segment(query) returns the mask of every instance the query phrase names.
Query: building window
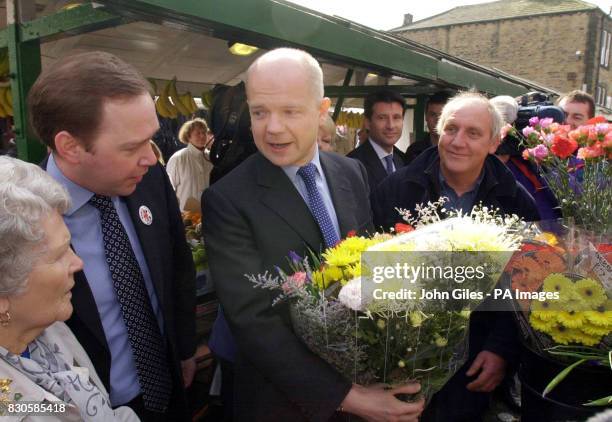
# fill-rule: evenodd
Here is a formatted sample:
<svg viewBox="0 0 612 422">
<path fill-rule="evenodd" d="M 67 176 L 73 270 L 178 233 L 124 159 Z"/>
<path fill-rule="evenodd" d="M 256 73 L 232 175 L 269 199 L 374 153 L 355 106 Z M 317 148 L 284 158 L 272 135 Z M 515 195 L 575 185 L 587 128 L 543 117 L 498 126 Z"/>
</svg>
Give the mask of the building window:
<svg viewBox="0 0 612 422">
<path fill-rule="evenodd" d="M 596 104 L 602 106 L 607 106 L 607 89 L 601 85 L 597 87 L 596 94 Z"/>
<path fill-rule="evenodd" d="M 602 34 L 601 42 L 600 65 L 608 68 L 609 62 L 610 51 L 612 40 L 612 33 L 611 33 L 603 29 Z"/>
</svg>

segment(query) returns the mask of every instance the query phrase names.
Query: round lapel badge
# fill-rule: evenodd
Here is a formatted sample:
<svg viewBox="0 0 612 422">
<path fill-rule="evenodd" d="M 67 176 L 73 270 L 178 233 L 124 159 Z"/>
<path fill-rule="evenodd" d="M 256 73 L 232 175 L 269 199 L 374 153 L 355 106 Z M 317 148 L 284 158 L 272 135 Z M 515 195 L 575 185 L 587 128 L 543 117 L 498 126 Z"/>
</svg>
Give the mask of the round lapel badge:
<svg viewBox="0 0 612 422">
<path fill-rule="evenodd" d="M 151 212 L 149 208 L 146 206 L 142 205 L 139 209 L 139 216 L 142 222 L 146 225 L 151 225 L 153 221 L 153 217 Z"/>
</svg>

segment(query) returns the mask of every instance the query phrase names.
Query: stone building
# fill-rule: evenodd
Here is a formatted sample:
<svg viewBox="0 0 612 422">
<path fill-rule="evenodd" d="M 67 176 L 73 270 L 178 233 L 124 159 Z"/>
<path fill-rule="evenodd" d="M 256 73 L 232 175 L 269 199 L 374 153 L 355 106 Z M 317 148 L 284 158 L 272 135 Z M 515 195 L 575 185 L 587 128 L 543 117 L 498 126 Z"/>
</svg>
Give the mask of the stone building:
<svg viewBox="0 0 612 422">
<path fill-rule="evenodd" d="M 483 65 L 495 68 L 549 87 L 562 93 L 575 89 L 585 90 L 594 96 L 598 105 L 603 108 L 600 112 L 609 115 L 612 107 L 612 78 L 610 53 L 612 41 L 612 18 L 595 5 L 579 0 L 503 0 L 489 3 L 457 7 L 437 15 L 415 22 L 410 14 L 405 14 L 404 25 L 390 31 L 397 35 L 419 42 L 452 55 Z"/>
</svg>

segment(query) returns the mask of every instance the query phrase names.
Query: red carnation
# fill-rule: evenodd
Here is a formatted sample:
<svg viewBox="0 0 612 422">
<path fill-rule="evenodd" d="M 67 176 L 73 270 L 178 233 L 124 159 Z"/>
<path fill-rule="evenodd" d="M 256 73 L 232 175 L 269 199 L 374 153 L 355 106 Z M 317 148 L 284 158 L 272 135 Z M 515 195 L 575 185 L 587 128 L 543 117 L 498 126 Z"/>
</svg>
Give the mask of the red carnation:
<svg viewBox="0 0 612 422">
<path fill-rule="evenodd" d="M 578 143 L 574 140 L 559 136 L 555 136 L 552 143 L 551 149 L 552 153 L 559 157 L 563 159 L 567 158 L 573 154 L 578 147 Z"/>
<path fill-rule="evenodd" d="M 413 231 L 414 229 L 411 225 L 407 224 L 400 223 L 396 223 L 395 226 L 395 232 L 398 233 L 405 233 Z"/>
</svg>

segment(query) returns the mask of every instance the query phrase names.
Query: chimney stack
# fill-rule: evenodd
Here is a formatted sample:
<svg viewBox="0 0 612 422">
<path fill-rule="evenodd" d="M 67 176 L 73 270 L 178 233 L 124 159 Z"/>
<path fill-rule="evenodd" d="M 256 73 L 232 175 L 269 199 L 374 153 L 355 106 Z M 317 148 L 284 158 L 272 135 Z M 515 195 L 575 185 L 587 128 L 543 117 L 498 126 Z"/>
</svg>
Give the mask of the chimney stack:
<svg viewBox="0 0 612 422">
<path fill-rule="evenodd" d="M 404 14 L 404 19 L 403 26 L 406 26 L 412 24 L 413 20 L 413 15 L 409 13 L 405 13 L 407 14 Z"/>
</svg>

